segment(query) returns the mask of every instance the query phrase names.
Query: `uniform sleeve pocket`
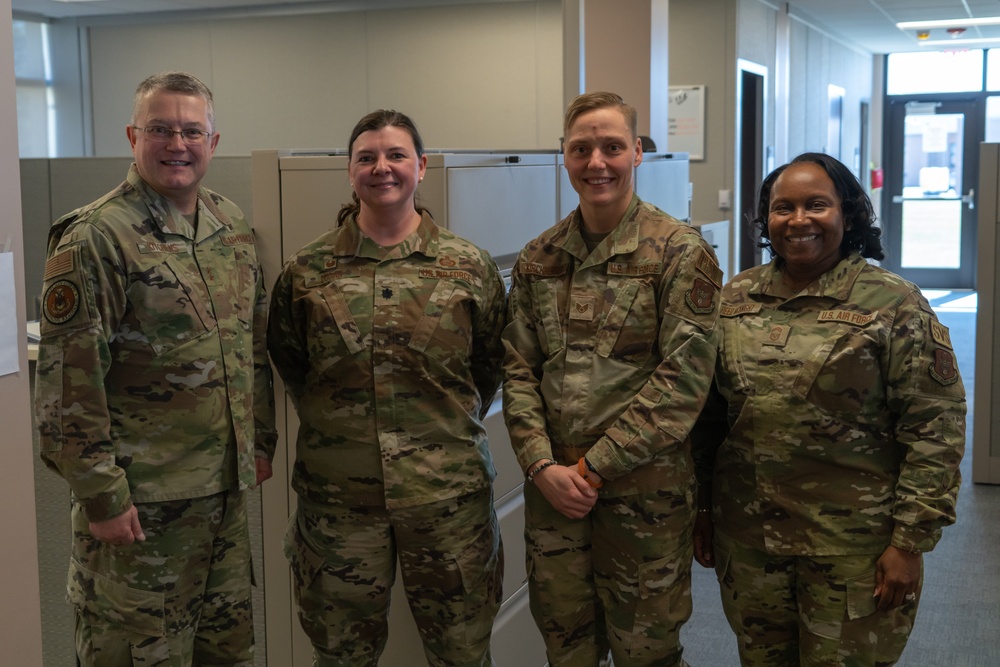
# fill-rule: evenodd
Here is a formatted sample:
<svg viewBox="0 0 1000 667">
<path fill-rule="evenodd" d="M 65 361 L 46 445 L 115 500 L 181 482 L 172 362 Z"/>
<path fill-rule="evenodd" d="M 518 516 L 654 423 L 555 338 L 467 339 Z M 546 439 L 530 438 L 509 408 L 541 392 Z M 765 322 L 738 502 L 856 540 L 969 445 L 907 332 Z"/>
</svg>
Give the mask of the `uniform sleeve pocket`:
<svg viewBox="0 0 1000 667">
<path fill-rule="evenodd" d="M 83 567 L 76 559 L 71 559 L 68 580 L 67 595 L 70 603 L 79 611 L 104 620 L 113 626 L 146 636 L 155 637 L 165 637 L 164 594 L 132 588 L 112 580 L 106 576 Z"/>
<path fill-rule="evenodd" d="M 875 573 L 868 574 L 846 580 L 847 615 L 849 620 L 854 620 L 866 617 L 876 612 L 877 605 L 877 599 L 872 596 L 875 588 Z"/>
</svg>

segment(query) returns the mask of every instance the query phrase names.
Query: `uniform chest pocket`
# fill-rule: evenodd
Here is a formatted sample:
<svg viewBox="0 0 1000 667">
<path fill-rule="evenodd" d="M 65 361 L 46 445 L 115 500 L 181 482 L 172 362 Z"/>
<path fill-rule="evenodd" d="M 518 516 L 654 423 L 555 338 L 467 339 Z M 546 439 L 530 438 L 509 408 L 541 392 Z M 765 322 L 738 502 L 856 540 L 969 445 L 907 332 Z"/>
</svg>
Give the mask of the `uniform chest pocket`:
<svg viewBox="0 0 1000 667">
<path fill-rule="evenodd" d="M 309 290 L 306 297 L 308 317 L 309 322 L 307 326 L 309 354 L 314 363 L 316 372 L 321 374 L 346 358 L 362 353 L 366 348 L 366 339 L 370 337 L 370 333 L 362 330 L 353 314 L 343 291 L 336 283 L 328 281 L 307 286 Z"/>
<path fill-rule="evenodd" d="M 531 287 L 533 294 L 536 311 L 535 316 L 535 322 L 538 329 L 538 337 L 544 354 L 550 358 L 554 356 L 565 347 L 565 329 L 562 325 L 562 318 L 559 307 L 560 300 L 560 292 L 564 287 L 561 281 L 549 279 L 540 279 L 532 282 Z"/>
<path fill-rule="evenodd" d="M 792 391 L 795 396 L 829 411 L 859 416 L 880 408 L 885 403 L 885 390 L 880 361 L 881 354 L 877 335 L 873 327 L 858 327 L 846 326 L 838 331 L 831 331 L 807 356 L 794 381 Z"/>
<path fill-rule="evenodd" d="M 472 335 L 472 296 L 462 284 L 450 281 L 441 280 L 436 285 L 410 335 L 409 347 L 445 364 L 463 366 L 471 355 Z"/>
<path fill-rule="evenodd" d="M 134 278 L 127 290 L 128 301 L 149 344 L 157 355 L 163 355 L 190 341 L 200 337 L 215 328 L 215 319 L 200 283 L 190 278 L 190 274 L 180 262 L 169 259 Z"/>
<path fill-rule="evenodd" d="M 608 288 L 614 295 L 614 300 L 609 306 L 597 332 L 595 352 L 600 356 L 637 366 L 641 366 L 648 361 L 656 343 L 659 319 L 654 291 L 651 283 L 639 280 L 624 280 L 619 284 Z"/>
</svg>

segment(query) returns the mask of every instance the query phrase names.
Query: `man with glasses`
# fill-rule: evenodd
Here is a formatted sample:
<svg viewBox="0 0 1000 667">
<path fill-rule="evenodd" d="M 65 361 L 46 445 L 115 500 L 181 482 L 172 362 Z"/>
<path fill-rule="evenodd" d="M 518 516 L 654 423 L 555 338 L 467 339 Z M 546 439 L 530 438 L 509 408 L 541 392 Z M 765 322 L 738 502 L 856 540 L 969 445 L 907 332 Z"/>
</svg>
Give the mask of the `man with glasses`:
<svg viewBox="0 0 1000 667">
<path fill-rule="evenodd" d="M 42 459 L 68 481 L 72 490 L 73 543 L 67 594 L 76 611 L 76 650 L 81 665 L 107 667 L 137 664 L 254 665 L 250 555 L 246 491 L 269 477 L 276 439 L 272 386 L 265 345 L 265 295 L 252 232 L 236 204 L 200 186 L 218 142 L 211 91 L 198 79 L 186 73 L 169 72 L 151 76 L 137 87 L 131 124 L 126 129 L 135 159 L 125 182 L 106 196 L 57 220 L 50 233 L 43 288 L 42 333 L 36 379 L 36 409 Z"/>
</svg>

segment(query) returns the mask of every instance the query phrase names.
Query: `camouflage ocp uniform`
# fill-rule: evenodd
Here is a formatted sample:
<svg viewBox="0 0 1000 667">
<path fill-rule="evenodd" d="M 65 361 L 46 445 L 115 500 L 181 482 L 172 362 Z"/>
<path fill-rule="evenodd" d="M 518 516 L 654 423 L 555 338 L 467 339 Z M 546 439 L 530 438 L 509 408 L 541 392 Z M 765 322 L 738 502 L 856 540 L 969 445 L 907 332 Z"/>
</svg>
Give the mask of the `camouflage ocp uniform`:
<svg viewBox="0 0 1000 667">
<path fill-rule="evenodd" d="M 74 544 L 68 592 L 88 644 L 79 650 L 103 665 L 114 665 L 112 644 L 131 644 L 133 654 L 145 664 L 162 664 L 156 656 L 182 660 L 192 652 L 205 664 L 230 660 L 235 655 L 252 662 L 249 551 L 243 490 L 256 484 L 254 456 L 272 458 L 276 440 L 271 377 L 265 348 L 266 300 L 252 232 L 237 206 L 203 187 L 198 195 L 197 228 L 143 181 L 133 165 L 125 182 L 103 198 L 58 220 L 50 232 L 44 286 L 35 401 L 42 459 L 68 481 L 73 493 Z M 117 516 L 137 504 L 149 539 L 129 546 L 114 546 L 93 540 L 87 525 Z M 212 533 L 183 532 L 214 521 Z"/>
<path fill-rule="evenodd" d="M 499 387 L 505 290 L 495 263 L 485 252 L 434 223 L 425 213 L 417 230 L 399 244 L 385 249 L 361 233 L 354 218 L 308 245 L 288 260 L 273 290 L 268 338 L 271 356 L 296 407 L 300 422 L 292 484 L 299 497 L 298 512 L 291 525 L 285 548 L 295 573 L 301 621 L 312 641 L 319 665 L 375 665 L 386 640 L 386 617 L 398 550 L 410 604 L 431 665 L 488 665 L 491 624 L 499 607 L 503 557 L 491 490 L 495 472 L 482 420 Z"/>
<path fill-rule="evenodd" d="M 802 655 L 849 666 L 892 665 L 903 649 L 916 611 L 915 602 L 884 613 L 876 612 L 873 598 L 875 561 L 890 544 L 907 551 L 930 551 L 939 539 L 942 527 L 954 522 L 965 430 L 965 395 L 948 332 L 915 286 L 852 253 L 807 289 L 793 295 L 781 284 L 781 271 L 773 263 L 739 274 L 723 290 L 716 385 L 720 401 L 712 400 L 702 421 L 708 433 L 714 423 L 719 435 L 695 441 L 703 505 L 712 504 L 716 537 L 715 556 L 728 618 L 738 636 L 744 665 L 790 664 Z M 793 586 L 801 588 L 802 642 L 799 646 L 799 623 L 793 614 L 777 611 Z"/>
<path fill-rule="evenodd" d="M 562 666 L 593 666 L 611 649 L 616 665 L 681 665 L 680 627 L 690 614 L 691 527 L 694 509 L 694 477 L 688 435 L 708 393 L 716 355 L 714 332 L 722 277 L 713 252 L 697 232 L 634 196 L 620 224 L 591 252 L 587 251 L 578 210 L 523 248 L 514 267 L 505 344 L 504 413 L 515 452 L 524 471 L 545 457 L 572 466 L 584 455 L 605 480 L 595 507 L 585 519 L 571 521 L 556 511 L 532 484 L 525 484 L 527 557 L 532 612 L 546 642 L 549 663 Z"/>
</svg>

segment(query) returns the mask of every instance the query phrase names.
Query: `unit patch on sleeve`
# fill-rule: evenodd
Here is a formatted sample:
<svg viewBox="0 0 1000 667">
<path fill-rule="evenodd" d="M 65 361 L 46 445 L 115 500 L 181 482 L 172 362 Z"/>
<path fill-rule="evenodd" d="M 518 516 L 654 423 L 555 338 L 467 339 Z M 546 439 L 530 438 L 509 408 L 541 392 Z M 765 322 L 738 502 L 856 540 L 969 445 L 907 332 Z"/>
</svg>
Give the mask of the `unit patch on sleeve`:
<svg viewBox="0 0 1000 667">
<path fill-rule="evenodd" d="M 717 289 L 713 283 L 700 277 L 696 277 L 693 282 L 691 289 L 686 292 L 685 299 L 688 306 L 692 311 L 698 314 L 708 314 L 712 312 L 714 307 L 714 299 Z"/>
<path fill-rule="evenodd" d="M 53 324 L 62 324 L 72 319 L 80 309 L 80 295 L 79 290 L 75 284 L 68 280 L 59 280 L 49 286 L 45 293 L 43 300 L 43 313 L 46 319 Z"/>
<path fill-rule="evenodd" d="M 934 360 L 930 367 L 930 374 L 933 379 L 945 386 L 953 384 L 958 380 L 958 372 L 953 354 L 950 350 L 943 349 L 939 348 L 934 351 Z"/>
</svg>

